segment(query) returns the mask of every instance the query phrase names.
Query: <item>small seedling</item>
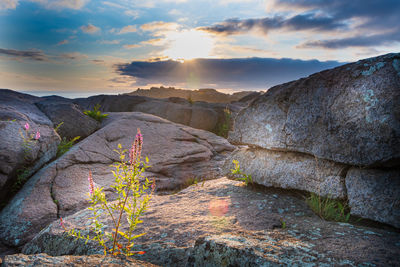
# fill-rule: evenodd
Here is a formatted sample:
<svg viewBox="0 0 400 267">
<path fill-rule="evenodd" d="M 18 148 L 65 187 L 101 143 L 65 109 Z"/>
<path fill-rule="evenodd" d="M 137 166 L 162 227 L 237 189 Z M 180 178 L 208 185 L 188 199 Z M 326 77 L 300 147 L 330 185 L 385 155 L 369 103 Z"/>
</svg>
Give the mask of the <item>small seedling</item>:
<svg viewBox="0 0 400 267">
<path fill-rule="evenodd" d="M 68 141 L 67 140 L 65 137 L 63 138 L 58 146 L 57 153 L 57 158 L 61 156 L 67 152 L 74 144 L 76 141 L 80 139 L 80 136 L 77 136 Z"/>
<path fill-rule="evenodd" d="M 246 174 L 241 171 L 239 162 L 236 160 L 234 160 L 232 161 L 235 166 L 235 168 L 230 170 L 233 176 L 236 180 L 242 181 L 244 182 L 246 186 L 253 183 L 252 176 Z"/>
<path fill-rule="evenodd" d="M 96 104 L 93 109 L 94 110 L 85 110 L 84 113 L 85 114 L 91 117 L 99 122 L 100 122 L 105 118 L 109 115 L 108 114 L 104 114 L 99 110 L 101 106 L 100 104 Z"/>
</svg>

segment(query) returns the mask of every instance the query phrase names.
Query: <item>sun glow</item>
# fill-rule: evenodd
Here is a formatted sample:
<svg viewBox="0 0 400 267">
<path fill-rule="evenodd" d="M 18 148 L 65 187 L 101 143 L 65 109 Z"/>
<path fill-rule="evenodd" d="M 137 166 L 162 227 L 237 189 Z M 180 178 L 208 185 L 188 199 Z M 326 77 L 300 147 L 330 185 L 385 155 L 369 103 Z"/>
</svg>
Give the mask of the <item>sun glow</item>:
<svg viewBox="0 0 400 267">
<path fill-rule="evenodd" d="M 170 47 L 164 51 L 164 55 L 172 59 L 177 60 L 190 60 L 196 58 L 205 58 L 210 57 L 210 54 L 214 46 L 214 41 L 207 33 L 198 31 L 192 29 L 178 32 L 170 32 L 167 37 L 170 42 Z"/>
</svg>

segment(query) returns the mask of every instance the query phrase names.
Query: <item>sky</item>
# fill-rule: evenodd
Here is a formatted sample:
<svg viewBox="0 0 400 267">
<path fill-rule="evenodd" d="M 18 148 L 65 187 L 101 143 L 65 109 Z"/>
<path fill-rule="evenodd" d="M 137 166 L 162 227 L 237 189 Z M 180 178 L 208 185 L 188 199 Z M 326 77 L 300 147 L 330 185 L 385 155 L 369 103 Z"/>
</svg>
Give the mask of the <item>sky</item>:
<svg viewBox="0 0 400 267">
<path fill-rule="evenodd" d="M 229 93 L 242 90 L 265 90 L 274 85 L 303 77 L 319 71 L 364 58 L 400 51 L 400 0 L 297 0 L 117 0 L 111 1 L 83 0 L 0 0 L 0 87 L 23 91 L 46 91 L 92 93 L 120 93 L 153 86 L 172 86 L 189 89 L 212 88 Z"/>
</svg>

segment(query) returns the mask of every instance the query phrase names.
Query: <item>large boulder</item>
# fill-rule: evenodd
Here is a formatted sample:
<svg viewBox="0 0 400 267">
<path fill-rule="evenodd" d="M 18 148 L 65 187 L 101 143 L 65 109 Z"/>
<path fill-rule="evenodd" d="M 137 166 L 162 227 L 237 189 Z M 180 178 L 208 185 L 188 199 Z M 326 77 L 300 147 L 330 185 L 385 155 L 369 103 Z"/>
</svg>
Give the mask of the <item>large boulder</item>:
<svg viewBox="0 0 400 267">
<path fill-rule="evenodd" d="M 0 90 L 0 193 L 0 202 L 4 202 L 17 189 L 18 185 L 24 182 L 28 177 L 39 169 L 46 163 L 55 157 L 60 138 L 53 128 L 53 123 L 33 104 L 38 98 L 32 96 L 11 91 L 12 90 Z M 35 141 L 36 132 L 40 132 L 40 138 Z M 29 125 L 29 130 L 24 129 L 27 122 Z"/>
<path fill-rule="evenodd" d="M 334 265 L 359 266 L 395 266 L 400 264 L 399 254 L 400 250 L 400 234 L 396 232 L 345 223 L 330 222 L 322 220 L 309 209 L 302 198 L 295 194 L 274 189 L 252 190 L 241 182 L 222 178 L 193 185 L 174 195 L 154 195 L 150 203 L 149 208 L 142 218 L 144 222 L 138 226 L 137 233 L 147 232 L 136 240 L 133 249 L 147 252 L 136 258 L 164 266 L 249 266 L 304 265 L 329 266 Z M 53 256 L 69 254 L 81 255 L 101 253 L 102 249 L 98 244 L 76 240 L 66 234 L 57 220 L 44 229 L 30 242 L 25 245 L 22 252 L 27 254 L 38 253 L 46 253 Z M 63 219 L 67 228 L 80 230 L 87 234 L 92 214 L 90 210 L 84 209 Z M 99 218 L 109 229 L 112 225 L 112 220 L 103 213 Z M 126 220 L 123 220 L 122 228 L 123 232 L 127 227 Z"/>
<path fill-rule="evenodd" d="M 383 56 L 363 60 L 314 74 L 308 77 L 273 87 L 264 94 L 252 102 L 249 107 L 241 111 L 235 120 L 235 128 L 230 136 L 230 140 L 236 143 L 254 145 L 267 149 L 287 151 L 296 151 L 313 155 L 317 157 L 351 165 L 364 166 L 398 166 L 400 162 L 400 76 L 398 69 L 400 54 L 390 54 Z"/>
<path fill-rule="evenodd" d="M 400 157 L 400 78 L 399 70 L 400 54 L 390 54 L 363 60 L 314 74 L 308 77 L 273 87 L 250 103 L 248 107 L 241 110 L 235 119 L 234 130 L 228 135 L 231 143 L 251 146 L 251 154 L 248 148 L 242 148 L 230 157 L 229 161 L 236 157 L 245 171 L 254 175 L 254 181 L 263 185 L 299 189 L 331 197 L 349 199 L 352 214 L 386 223 L 398 227 L 400 208 L 398 195 L 400 191 L 399 175 Z M 230 162 L 226 162 L 225 173 L 229 172 Z M 253 160 L 249 160 L 248 155 L 256 155 Z M 354 167 L 363 169 L 355 172 Z M 320 175 L 314 173 L 318 168 Z"/>
<path fill-rule="evenodd" d="M 237 160 L 240 164 L 241 170 L 245 173 L 252 176 L 253 182 L 269 187 L 273 187 L 302 190 L 315 193 L 324 197 L 339 198 L 346 198 L 345 176 L 348 166 L 323 159 L 319 160 L 309 155 L 299 153 L 275 151 L 253 148 L 242 147 L 230 154 L 225 162 L 223 169 L 225 173 L 229 174 L 231 169 L 234 169 L 233 160 Z"/>
<path fill-rule="evenodd" d="M 173 123 L 155 116 L 134 112 L 111 114 L 105 121 L 102 128 L 79 143 L 61 157 L 36 173 L 23 188 L 0 213 L 0 241 L 9 246 L 19 247 L 28 241 L 46 225 L 61 216 L 65 216 L 84 208 L 88 205 L 87 198 L 87 179 L 89 170 L 91 170 L 96 184 L 105 188 L 105 192 L 112 195 L 112 190 L 109 186 L 115 181 L 110 165 L 119 160 L 119 155 L 114 151 L 120 143 L 125 148 L 130 148 L 138 127 L 144 135 L 143 155 L 148 156 L 152 167 L 147 170 L 148 177 L 156 179 L 157 190 L 161 192 L 175 190 L 187 185 L 188 181 L 211 179 L 220 175 L 221 166 L 225 158 L 224 154 L 235 149 L 225 139 L 208 132 Z"/>
<path fill-rule="evenodd" d="M 85 138 L 91 134 L 99 128 L 99 122 L 88 116 L 83 113 L 77 105 L 73 103 L 69 100 L 54 100 L 53 98 L 49 98 L 36 103 L 39 109 L 52 121 L 55 126 L 61 125 L 58 130 L 59 135 L 63 138 L 65 137 L 68 140 L 72 139 L 77 136 L 80 136 L 81 139 Z"/>
<path fill-rule="evenodd" d="M 353 166 L 348 172 L 346 178 L 346 185 L 349 204 L 352 214 L 362 217 L 390 224 L 400 229 L 400 170 L 370 169 L 361 169 Z"/>
</svg>

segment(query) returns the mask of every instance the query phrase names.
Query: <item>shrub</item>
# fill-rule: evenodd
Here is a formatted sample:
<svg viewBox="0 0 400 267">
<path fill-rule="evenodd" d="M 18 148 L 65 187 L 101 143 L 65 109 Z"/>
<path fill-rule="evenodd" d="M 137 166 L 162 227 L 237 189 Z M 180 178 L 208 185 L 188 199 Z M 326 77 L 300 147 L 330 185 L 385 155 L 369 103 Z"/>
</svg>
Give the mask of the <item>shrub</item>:
<svg viewBox="0 0 400 267">
<path fill-rule="evenodd" d="M 350 218 L 350 214 L 348 211 L 348 207 L 346 203 L 342 203 L 340 200 L 336 200 L 329 197 L 324 198 L 315 193 L 311 193 L 307 199 L 306 197 L 306 202 L 313 211 L 319 216 L 324 219 L 328 220 L 337 221 L 348 222 Z"/>
<path fill-rule="evenodd" d="M 253 183 L 252 176 L 244 173 L 240 170 L 240 165 L 238 161 L 236 160 L 231 161 L 234 163 L 235 167 L 234 169 L 231 169 L 231 172 L 233 176 L 236 180 L 244 181 L 244 182 L 246 186 L 250 183 L 251 184 Z"/>
<path fill-rule="evenodd" d="M 91 117 L 99 122 L 100 122 L 105 118 L 109 115 L 108 114 L 104 114 L 99 110 L 101 106 L 100 104 L 96 104 L 93 109 L 94 110 L 85 110 L 84 113 L 85 114 Z"/>
<path fill-rule="evenodd" d="M 70 235 L 78 239 L 98 242 L 104 249 L 104 254 L 109 253 L 113 255 L 123 254 L 129 256 L 136 253 L 141 254 L 144 252 L 132 251 L 135 239 L 146 233 L 134 234 L 137 225 L 143 222 L 140 218 L 146 210 L 155 188 L 155 182 L 151 182 L 146 178 L 144 183 L 139 182 L 143 173 L 148 166 L 148 157 L 143 163 L 141 160 L 142 140 L 142 136 L 138 128 L 138 132 L 129 152 L 129 159 L 127 163 L 125 159 L 126 150 L 122 150 L 122 146 L 118 144 L 118 150 L 114 150 L 120 155 L 120 161 L 112 166 L 116 169 L 112 172 L 115 178 L 115 183 L 110 187 L 114 188 L 118 196 L 114 203 L 108 203 L 102 188 L 95 187 L 91 172 L 89 172 L 89 200 L 91 205 L 89 209 L 93 212 L 92 222 L 90 226 L 89 225 L 91 234 L 85 236 L 74 229 L 68 230 L 64 224 L 62 218 L 60 218 L 60 224 Z M 104 224 L 98 219 L 102 211 L 106 211 L 108 215 L 112 220 L 113 226 L 112 232 L 106 232 Z M 125 214 L 129 226 L 127 232 L 123 232 L 120 227 L 123 214 Z M 151 191 L 149 188 L 151 184 Z"/>
<path fill-rule="evenodd" d="M 68 141 L 65 137 L 63 138 L 58 146 L 57 153 L 57 158 L 61 156 L 67 152 L 74 144 L 79 138 L 80 140 L 80 136 L 77 136 L 72 139 Z"/>
</svg>

